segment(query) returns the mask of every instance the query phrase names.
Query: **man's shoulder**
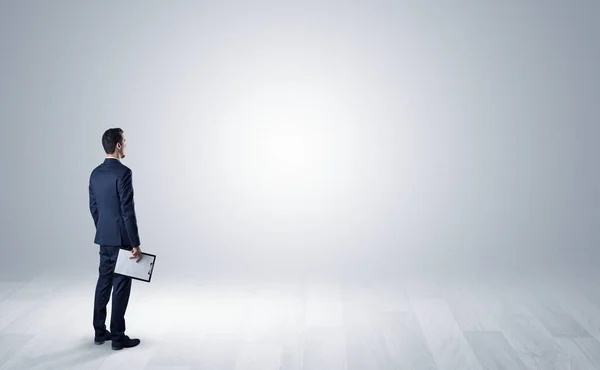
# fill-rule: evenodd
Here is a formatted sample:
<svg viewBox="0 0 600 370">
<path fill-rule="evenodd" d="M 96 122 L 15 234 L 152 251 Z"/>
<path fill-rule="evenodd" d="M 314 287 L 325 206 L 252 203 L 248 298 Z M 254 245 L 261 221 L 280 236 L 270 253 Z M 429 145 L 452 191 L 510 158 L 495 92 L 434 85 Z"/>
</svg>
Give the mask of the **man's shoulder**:
<svg viewBox="0 0 600 370">
<path fill-rule="evenodd" d="M 100 164 L 93 168 L 90 174 L 90 177 L 92 177 L 96 174 L 97 174 L 100 169 L 101 169 L 102 165 L 103 164 Z"/>
<path fill-rule="evenodd" d="M 129 167 L 121 162 L 119 162 L 119 166 L 118 166 L 122 172 L 123 173 L 131 173 L 132 171 Z"/>
<path fill-rule="evenodd" d="M 132 177 L 132 170 L 127 166 L 121 162 L 119 161 L 118 165 L 112 166 L 110 166 L 114 168 L 113 170 L 115 175 L 121 180 L 125 181 L 129 181 L 128 179 Z"/>
</svg>

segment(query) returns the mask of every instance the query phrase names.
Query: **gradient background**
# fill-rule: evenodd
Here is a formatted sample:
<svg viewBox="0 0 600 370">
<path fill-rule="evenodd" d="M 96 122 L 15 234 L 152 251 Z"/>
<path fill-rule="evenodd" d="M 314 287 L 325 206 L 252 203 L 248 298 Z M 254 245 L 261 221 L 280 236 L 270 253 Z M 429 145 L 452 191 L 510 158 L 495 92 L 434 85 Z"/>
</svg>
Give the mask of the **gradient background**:
<svg viewBox="0 0 600 370">
<path fill-rule="evenodd" d="M 0 7 L 0 120 L 1 274 L 4 278 L 42 273 L 96 274 L 98 258 L 93 222 L 89 212 L 87 186 L 91 170 L 104 160 L 101 135 L 109 127 L 122 127 L 128 139 L 128 156 L 123 162 L 132 169 L 142 250 L 158 255 L 155 280 L 169 276 L 227 276 L 239 278 L 378 274 L 393 275 L 403 271 L 490 271 L 514 273 L 596 270 L 600 259 L 599 170 L 600 1 L 515 1 L 502 1 L 274 2 L 110 1 L 2 1 Z"/>
</svg>

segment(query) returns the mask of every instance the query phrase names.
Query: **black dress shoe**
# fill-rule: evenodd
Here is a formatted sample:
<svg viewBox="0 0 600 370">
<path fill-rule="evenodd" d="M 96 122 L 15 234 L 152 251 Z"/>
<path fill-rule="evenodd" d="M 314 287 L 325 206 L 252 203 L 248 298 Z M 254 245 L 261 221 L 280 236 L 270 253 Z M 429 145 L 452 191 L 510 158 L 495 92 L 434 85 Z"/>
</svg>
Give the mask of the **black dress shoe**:
<svg viewBox="0 0 600 370">
<path fill-rule="evenodd" d="M 98 345 L 104 344 L 106 340 L 111 340 L 111 334 L 108 330 L 106 331 L 105 331 L 103 335 L 98 336 L 98 335 L 95 336 L 94 341 L 95 344 Z"/>
<path fill-rule="evenodd" d="M 120 350 L 126 348 L 131 348 L 136 346 L 140 344 L 140 340 L 138 339 L 132 339 L 127 336 L 125 336 L 123 340 L 117 342 L 113 341 L 112 344 L 112 349 L 115 350 Z"/>
</svg>

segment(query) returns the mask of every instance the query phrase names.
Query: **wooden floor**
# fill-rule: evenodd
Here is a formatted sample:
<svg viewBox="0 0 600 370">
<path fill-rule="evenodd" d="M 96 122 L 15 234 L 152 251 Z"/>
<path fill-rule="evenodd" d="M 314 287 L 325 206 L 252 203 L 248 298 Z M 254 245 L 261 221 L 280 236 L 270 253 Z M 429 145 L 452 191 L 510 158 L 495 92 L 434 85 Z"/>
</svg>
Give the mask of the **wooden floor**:
<svg viewBox="0 0 600 370">
<path fill-rule="evenodd" d="M 539 282 L 486 283 L 472 279 L 467 282 L 420 280 L 354 282 L 254 283 L 238 284 L 213 281 L 157 281 L 150 284 L 135 281 L 126 317 L 128 335 L 142 339 L 139 347 L 112 352 L 109 341 L 101 346 L 94 345 L 91 322 L 94 284 L 93 277 L 76 280 L 38 277 L 29 281 L 0 281 L 0 369 L 144 369 L 148 370 L 185 369 L 328 370 L 425 369 L 454 370 L 485 369 L 600 369 L 600 291 L 593 283 Z"/>
</svg>

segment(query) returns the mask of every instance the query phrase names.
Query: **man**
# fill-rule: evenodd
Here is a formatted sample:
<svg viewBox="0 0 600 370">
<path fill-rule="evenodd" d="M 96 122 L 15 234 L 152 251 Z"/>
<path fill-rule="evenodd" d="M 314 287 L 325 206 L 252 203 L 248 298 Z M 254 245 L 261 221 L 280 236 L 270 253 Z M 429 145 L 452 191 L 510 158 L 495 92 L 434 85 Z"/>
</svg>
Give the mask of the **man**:
<svg viewBox="0 0 600 370">
<path fill-rule="evenodd" d="M 120 248 L 131 251 L 130 258 L 136 258 L 137 262 L 141 257 L 140 238 L 138 232 L 137 221 L 134 204 L 134 193 L 132 183 L 132 171 L 120 161 L 125 158 L 126 142 L 122 128 L 110 128 L 102 135 L 102 143 L 106 156 L 104 162 L 95 168 L 90 175 L 89 184 L 89 206 L 96 230 L 94 243 L 99 245 L 100 262 L 94 302 L 93 325 L 95 332 L 95 343 L 99 345 L 108 340 L 112 340 L 112 350 L 135 347 L 140 343 L 140 339 L 132 339 L 125 335 L 125 321 L 124 317 L 130 296 L 131 284 L 131 277 L 113 273 Z M 112 287 L 112 305 L 110 331 L 106 330 L 107 305 L 110 297 Z"/>
</svg>

